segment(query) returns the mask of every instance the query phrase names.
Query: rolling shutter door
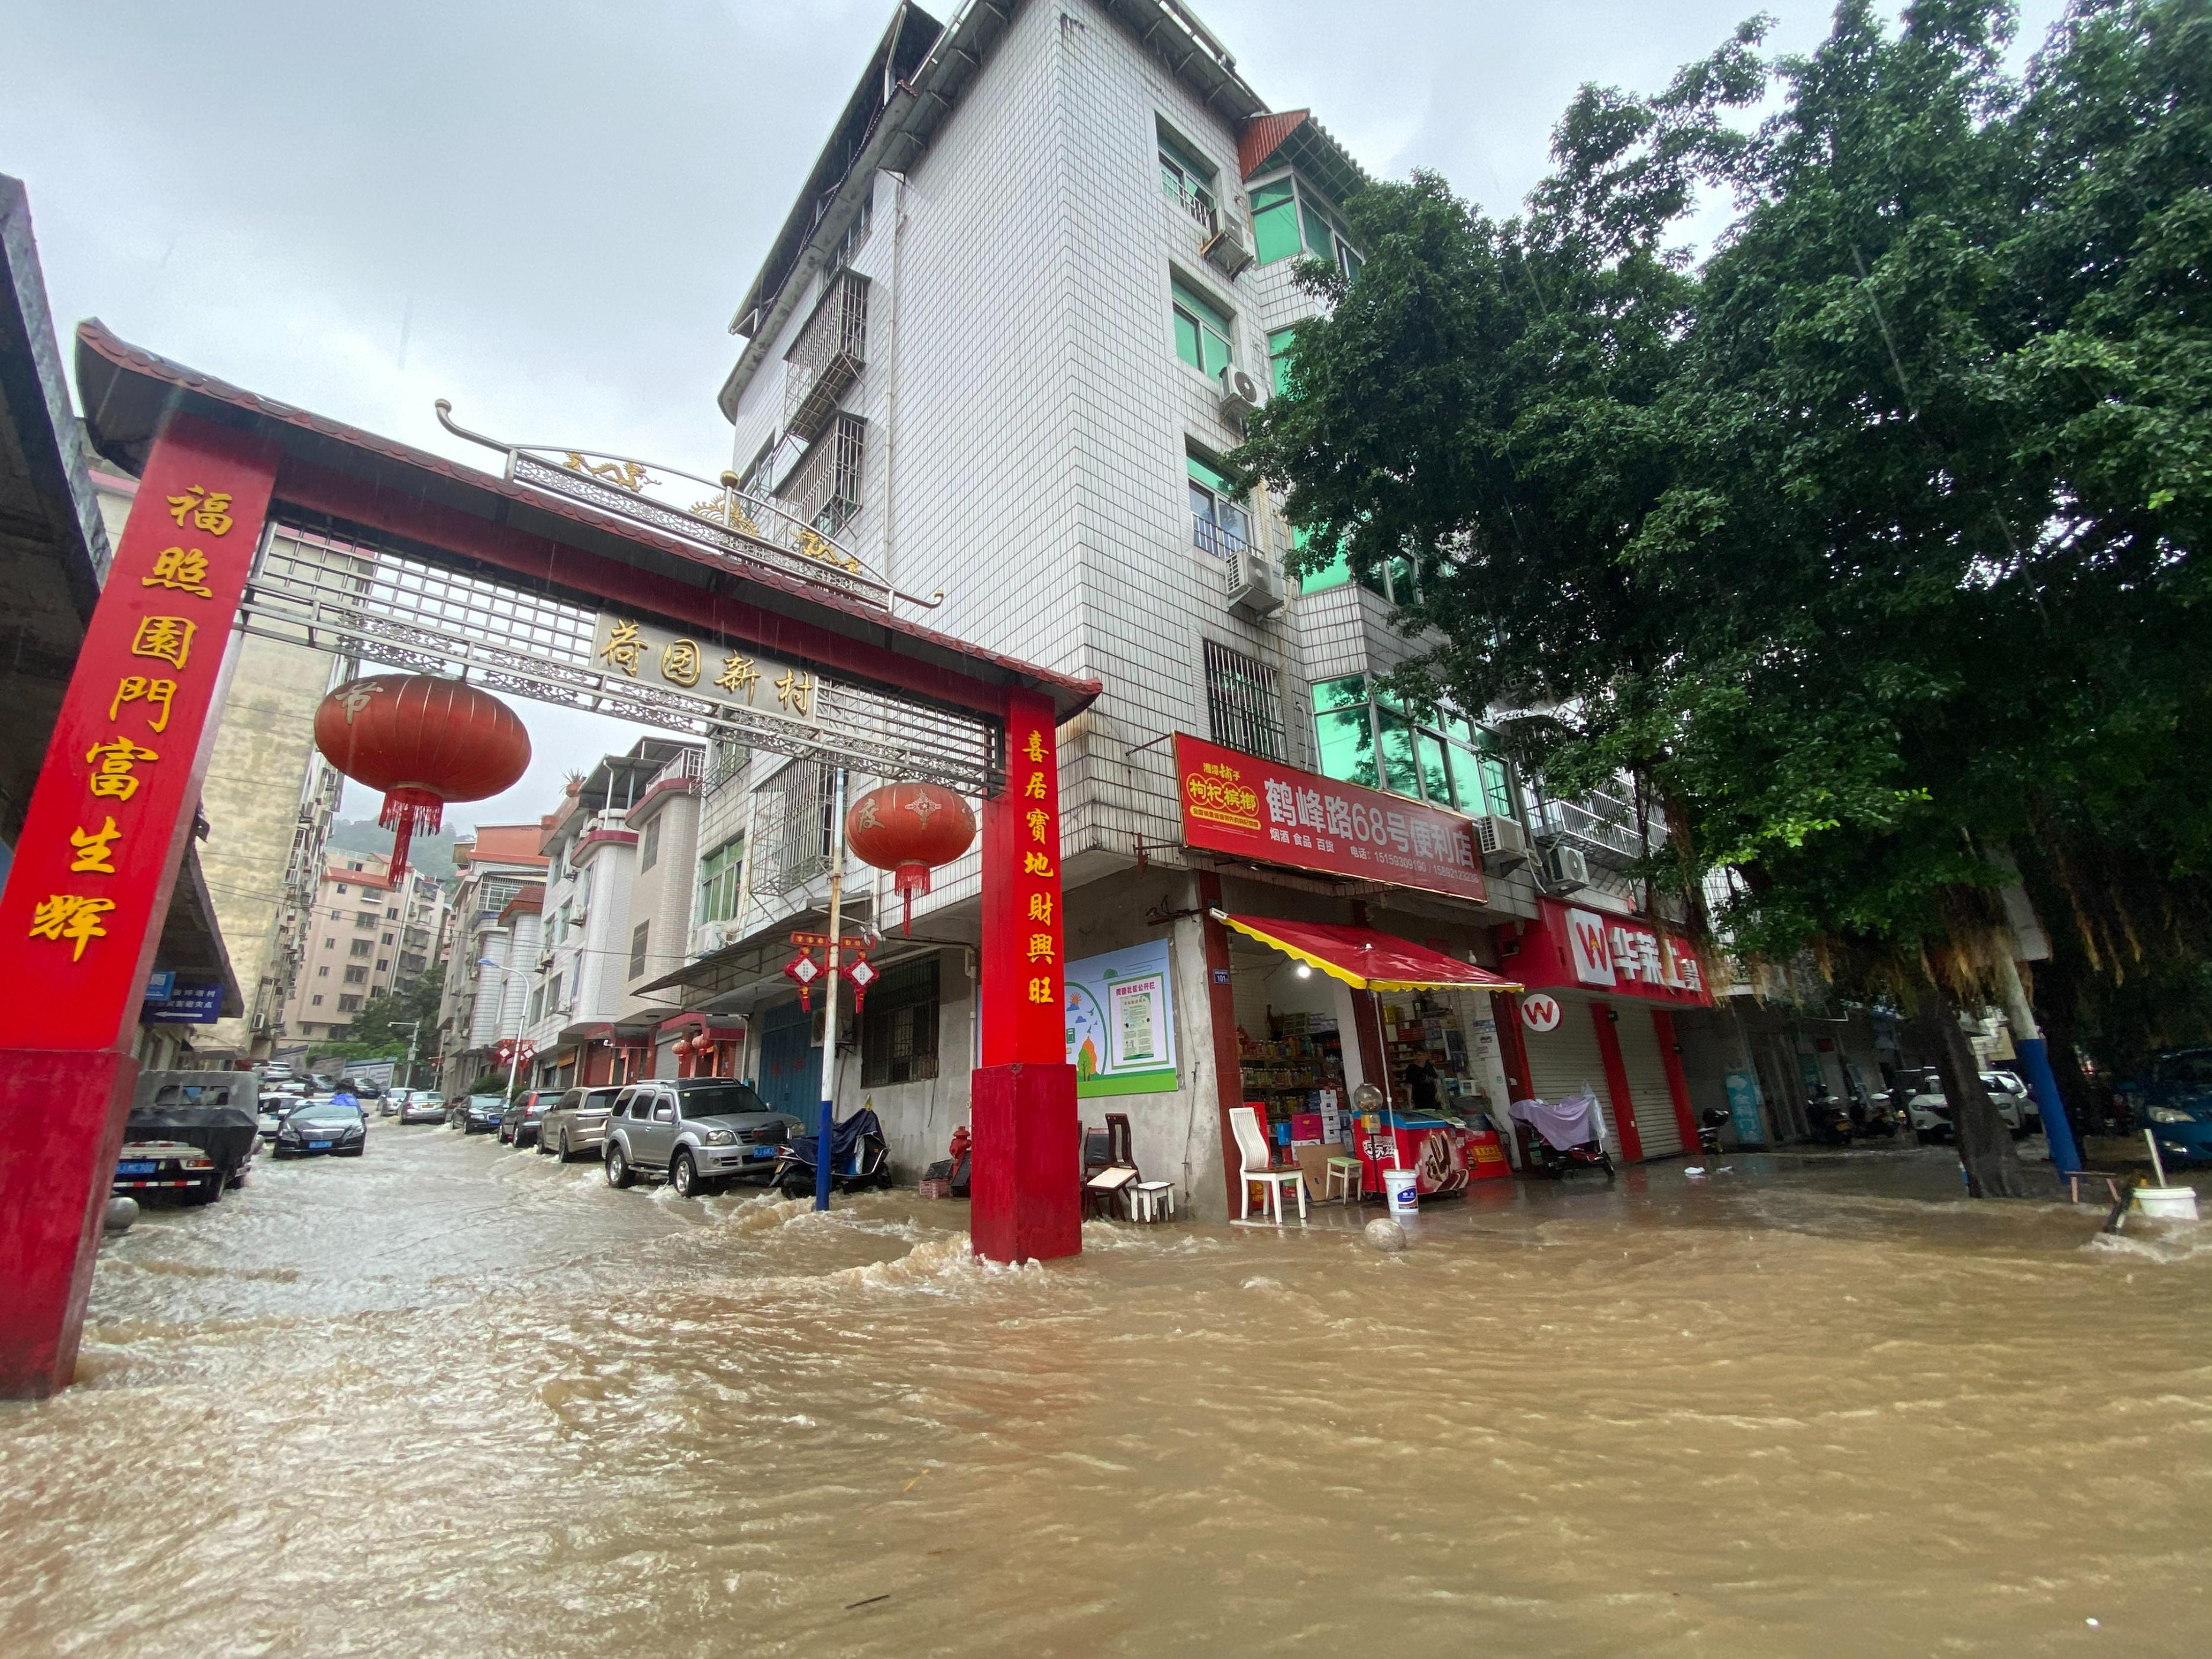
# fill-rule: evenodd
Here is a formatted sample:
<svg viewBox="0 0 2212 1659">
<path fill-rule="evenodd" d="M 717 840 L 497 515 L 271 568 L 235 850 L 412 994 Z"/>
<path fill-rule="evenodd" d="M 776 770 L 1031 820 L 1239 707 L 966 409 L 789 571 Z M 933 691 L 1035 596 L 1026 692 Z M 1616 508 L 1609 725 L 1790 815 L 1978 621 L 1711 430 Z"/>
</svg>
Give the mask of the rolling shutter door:
<svg viewBox="0 0 2212 1659">
<path fill-rule="evenodd" d="M 1553 1031 L 1541 1033 L 1522 1028 L 1532 1083 L 1538 1097 L 1553 1102 L 1580 1092 L 1586 1084 L 1604 1108 L 1611 1140 L 1613 1112 L 1608 1099 L 1604 1065 L 1589 1004 L 1561 998 L 1563 1020 Z"/>
<path fill-rule="evenodd" d="M 1630 1004 L 1619 1005 L 1620 1018 L 1614 1027 L 1623 1060 L 1644 1156 L 1646 1160 L 1682 1152 L 1684 1146 L 1650 1012 L 1646 1008 Z"/>
</svg>

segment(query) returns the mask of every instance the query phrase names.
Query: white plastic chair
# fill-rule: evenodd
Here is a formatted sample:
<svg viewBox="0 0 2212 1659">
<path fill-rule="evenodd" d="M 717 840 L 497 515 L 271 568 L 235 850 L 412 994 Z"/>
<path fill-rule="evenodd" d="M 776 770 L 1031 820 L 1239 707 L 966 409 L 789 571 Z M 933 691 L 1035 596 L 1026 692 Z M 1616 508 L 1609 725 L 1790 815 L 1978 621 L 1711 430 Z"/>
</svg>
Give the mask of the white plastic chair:
<svg viewBox="0 0 2212 1659">
<path fill-rule="evenodd" d="M 1241 1156 L 1240 1218 L 1249 1218 L 1250 1193 L 1255 1183 L 1264 1186 L 1263 1214 L 1271 1211 L 1278 1225 L 1285 1221 L 1282 1191 L 1286 1185 L 1295 1187 L 1301 1222 L 1307 1218 L 1307 1195 L 1301 1170 L 1274 1168 L 1258 1109 L 1249 1105 L 1231 1109 L 1231 1123 Z"/>
</svg>

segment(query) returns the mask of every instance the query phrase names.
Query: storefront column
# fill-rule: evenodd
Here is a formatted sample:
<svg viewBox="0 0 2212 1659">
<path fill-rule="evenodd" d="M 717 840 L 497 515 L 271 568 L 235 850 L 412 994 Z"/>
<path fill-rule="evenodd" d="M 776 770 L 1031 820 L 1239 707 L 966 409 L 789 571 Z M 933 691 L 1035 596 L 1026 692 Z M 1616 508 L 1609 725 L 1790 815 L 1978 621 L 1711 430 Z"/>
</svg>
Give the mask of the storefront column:
<svg viewBox="0 0 2212 1659">
<path fill-rule="evenodd" d="M 1641 1162 L 1644 1153 L 1634 1113 L 1632 1096 L 1614 1024 L 1614 1008 L 1601 1000 L 1589 1005 L 1595 1027 L 1616 1134 L 1626 1161 Z"/>
<path fill-rule="evenodd" d="M 1671 1100 L 1686 1152 L 1695 1154 L 1699 1147 L 1696 1121 L 1683 1067 L 1674 1016 L 1669 1011 L 1653 1011 L 1651 1017 Z"/>
<path fill-rule="evenodd" d="M 1216 1079 L 1217 1116 L 1229 1213 L 1233 1217 L 1240 1207 L 1242 1154 L 1235 1138 L 1231 1111 L 1243 1104 L 1242 1060 L 1237 1041 L 1237 1025 L 1227 929 L 1212 914 L 1223 906 L 1223 892 L 1218 873 L 1202 870 L 1197 876 L 1213 1066 Z"/>
<path fill-rule="evenodd" d="M 1492 992 L 1490 995 L 1502 1060 L 1514 1100 L 1533 1098 L 1535 1094 L 1522 1022 L 1520 996 L 1516 993 Z"/>
</svg>

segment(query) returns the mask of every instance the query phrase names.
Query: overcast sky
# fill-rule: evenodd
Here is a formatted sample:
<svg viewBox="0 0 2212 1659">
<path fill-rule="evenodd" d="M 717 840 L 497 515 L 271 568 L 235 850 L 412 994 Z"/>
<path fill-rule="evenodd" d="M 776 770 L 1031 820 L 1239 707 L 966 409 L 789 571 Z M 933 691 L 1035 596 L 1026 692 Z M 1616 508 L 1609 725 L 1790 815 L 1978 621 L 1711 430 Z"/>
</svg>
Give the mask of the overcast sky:
<svg viewBox="0 0 2212 1659">
<path fill-rule="evenodd" d="M 640 454 L 712 477 L 730 461 L 714 393 L 737 354 L 726 324 L 893 7 L 890 0 L 631 0 L 626 4 L 404 0 L 344 8 L 310 0 L 0 0 L 6 96 L 0 98 L 0 170 L 26 180 L 53 311 L 63 328 L 95 314 L 126 339 L 246 387 L 475 465 L 489 459 L 435 425 L 432 400 L 448 397 L 461 422 L 499 437 Z M 1553 0 L 1540 6 L 1428 0 L 1203 0 L 1197 9 L 1273 108 L 1309 107 L 1377 176 L 1432 167 L 1490 210 L 1508 212 L 1543 171 L 1549 128 L 1582 82 L 1653 88 L 1758 9 L 1777 15 L 1771 45 L 1802 51 L 1825 32 L 1828 7 L 1790 0 Z M 564 772 L 630 740 L 627 727 L 522 702 L 538 757 L 516 791 L 453 815 L 461 823 L 532 818 L 551 806 Z M 2039 38 L 2060 7 L 2033 0 L 2022 33 Z M 356 787 L 348 811 L 374 811 Z"/>
</svg>

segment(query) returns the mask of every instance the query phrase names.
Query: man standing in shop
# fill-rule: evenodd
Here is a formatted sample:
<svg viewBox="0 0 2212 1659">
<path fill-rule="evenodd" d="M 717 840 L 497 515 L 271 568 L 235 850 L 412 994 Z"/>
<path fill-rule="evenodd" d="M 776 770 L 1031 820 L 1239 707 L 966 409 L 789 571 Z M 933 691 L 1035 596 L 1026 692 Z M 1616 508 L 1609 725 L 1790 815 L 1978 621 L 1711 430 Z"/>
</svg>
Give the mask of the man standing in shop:
<svg viewBox="0 0 2212 1659">
<path fill-rule="evenodd" d="M 1413 1110 L 1423 1115 L 1435 1115 L 1440 1110 L 1439 1072 L 1431 1054 L 1425 1053 L 1417 1056 L 1407 1067 L 1406 1079 Z"/>
</svg>

